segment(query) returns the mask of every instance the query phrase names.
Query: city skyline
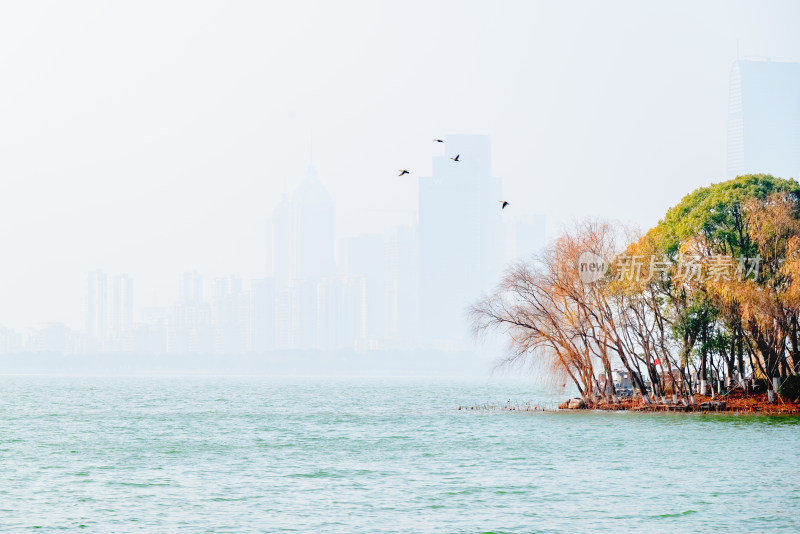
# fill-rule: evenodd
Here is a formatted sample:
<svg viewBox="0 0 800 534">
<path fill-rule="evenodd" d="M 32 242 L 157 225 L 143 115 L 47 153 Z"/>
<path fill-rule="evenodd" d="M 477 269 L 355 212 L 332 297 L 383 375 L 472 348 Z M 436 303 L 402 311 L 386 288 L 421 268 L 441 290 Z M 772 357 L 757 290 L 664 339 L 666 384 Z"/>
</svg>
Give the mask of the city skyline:
<svg viewBox="0 0 800 534">
<path fill-rule="evenodd" d="M 503 197 L 501 180 L 491 175 L 491 137 L 461 134 L 445 136 L 444 152 L 431 158 L 431 175 L 412 178 L 419 192 L 417 208 L 410 210 L 410 224 L 391 226 L 382 232 L 344 236 L 336 232 L 336 210 L 332 196 L 319 178 L 310 158 L 305 178 L 289 194 L 285 188 L 266 221 L 266 259 L 261 277 L 251 278 L 247 298 L 260 293 L 263 300 L 279 303 L 267 313 L 272 324 L 260 335 L 274 338 L 270 341 L 255 342 L 255 328 L 242 326 L 241 343 L 224 345 L 235 350 L 266 350 L 300 348 L 342 348 L 351 344 L 330 341 L 336 328 L 325 334 L 327 342 L 320 342 L 321 332 L 301 343 L 302 330 L 317 330 L 320 312 L 315 304 L 303 312 L 296 293 L 305 291 L 307 303 L 318 298 L 316 283 L 327 280 L 328 298 L 342 298 L 342 288 L 330 286 L 338 278 L 356 280 L 348 264 L 374 264 L 359 274 L 364 277 L 361 293 L 369 294 L 371 314 L 349 326 L 373 349 L 383 345 L 373 341 L 412 332 L 415 344 L 464 349 L 466 327 L 458 314 L 470 301 L 449 302 L 437 291 L 443 280 L 453 283 L 452 294 L 456 287 L 471 288 L 473 298 L 479 290 L 487 291 L 504 263 L 520 258 L 518 248 L 540 249 L 547 234 L 544 214 L 526 212 L 500 225 L 501 210 L 493 209 L 495 201 Z M 800 134 L 797 118 L 800 114 L 800 63 L 760 58 L 733 61 L 730 73 L 726 164 L 728 177 L 759 170 L 768 160 L 776 175 L 789 174 L 800 166 Z M 132 278 L 126 273 L 113 274 L 109 284 L 104 268 L 97 268 L 88 272 L 82 327 L 57 318 L 21 326 L 0 325 L 0 351 L 8 351 L 13 347 L 49 347 L 58 342 L 74 351 L 131 350 L 133 345 L 124 337 L 132 332 L 135 314 L 138 327 L 155 310 L 190 304 L 185 294 L 192 291 L 194 304 L 204 304 L 202 279 L 196 270 L 184 272 L 178 296 L 160 303 L 155 295 L 150 305 L 142 291 L 134 300 Z M 388 264 L 375 268 L 375 257 L 383 257 L 390 233 L 398 240 L 402 232 L 413 237 L 413 263 L 444 254 L 451 263 L 434 262 L 435 269 L 418 269 L 410 282 L 387 281 Z M 164 340 L 165 352 L 190 351 L 203 341 L 184 332 Z M 451 240 L 475 223 L 484 228 L 476 242 Z M 463 264 L 466 257 L 474 257 L 476 272 L 461 269 L 449 274 L 452 263 Z M 440 208 L 455 201 L 466 210 L 460 223 L 449 210 Z M 223 280 L 242 282 L 235 274 L 212 276 L 212 293 Z M 213 339 L 209 321 L 204 340 L 217 347 L 223 342 Z M 437 343 L 432 331 L 437 329 L 451 332 Z M 410 325 L 406 315 L 418 312 L 421 322 Z M 448 161 L 459 152 L 467 157 L 454 166 Z M 779 147 L 768 147 L 771 137 L 781 137 Z M 394 261 L 408 266 L 409 252 L 405 261 L 395 253 Z M 186 276 L 195 276 L 193 289 L 188 289 Z M 445 327 L 435 322 L 439 317 L 450 317 Z M 323 312 L 334 317 L 342 311 L 333 309 Z M 79 331 L 85 335 L 81 340 L 69 338 Z M 280 333 L 280 321 L 288 321 L 285 331 Z M 446 254 L 445 242 L 455 246 Z M 185 320 L 179 311 L 173 321 Z M 350 257 L 360 248 L 360 258 Z M 304 291 L 301 283 L 311 281 Z M 426 229 L 420 239 L 419 227 Z M 409 297 L 412 285 L 416 293 Z M 282 310 L 289 318 L 280 318 Z"/>
<path fill-rule="evenodd" d="M 755 56 L 800 59 L 800 50 L 793 22 L 800 17 L 800 6 L 782 1 L 759 6 L 738 2 L 616 4 L 537 2 L 496 6 L 466 2 L 410 2 L 402 6 L 350 3 L 346 9 L 312 1 L 307 5 L 244 2 L 238 9 L 181 0 L 161 7 L 157 18 L 125 5 L 15 4 L 0 22 L 0 55 L 5 75 L 0 94 L 4 130 L 0 136 L 0 247 L 6 259 L 0 284 L 0 324 L 20 329 L 40 321 L 62 321 L 77 329 L 83 327 L 84 278 L 91 269 L 128 274 L 135 280 L 136 306 L 169 305 L 180 296 L 173 281 L 194 268 L 209 278 L 235 273 L 245 280 L 261 277 L 267 260 L 263 224 L 283 194 L 291 192 L 304 179 L 310 158 L 337 207 L 334 223 L 337 240 L 412 224 L 419 193 L 415 180 L 397 179 L 397 168 L 408 168 L 414 178 L 433 174 L 432 157 L 443 153 L 432 140 L 452 132 L 491 136 L 493 175 L 503 178 L 503 194 L 515 214 L 544 214 L 552 238 L 568 222 L 586 216 L 621 218 L 644 229 L 688 191 L 725 177 L 729 79 L 732 61 Z"/>
<path fill-rule="evenodd" d="M 16 349 L 45 352 L 59 346 L 71 353 L 131 352 L 176 354 L 191 353 L 236 354 L 277 350 L 398 349 L 406 348 L 469 349 L 472 341 L 462 324 L 467 304 L 492 288 L 505 260 L 529 257 L 544 247 L 545 219 L 540 214 L 526 217 L 502 210 L 497 203 L 503 183 L 492 175 L 490 137 L 458 134 L 444 136 L 444 152 L 462 155 L 457 163 L 445 156 L 434 156 L 434 175 L 419 178 L 422 224 L 399 225 L 386 231 L 336 238 L 333 225 L 336 206 L 311 165 L 304 181 L 290 194 L 284 194 L 269 216 L 263 241 L 268 253 L 263 277 L 247 280 L 235 275 L 205 277 L 196 270 L 184 272 L 176 282 L 179 294 L 175 301 L 161 305 L 140 304 L 131 275 L 96 269 L 86 275 L 83 329 L 71 328 L 59 322 L 31 326 L 16 341 Z M 7 341 L 0 352 L 12 352 Z M 515 239 L 503 239 L 506 232 Z"/>
</svg>

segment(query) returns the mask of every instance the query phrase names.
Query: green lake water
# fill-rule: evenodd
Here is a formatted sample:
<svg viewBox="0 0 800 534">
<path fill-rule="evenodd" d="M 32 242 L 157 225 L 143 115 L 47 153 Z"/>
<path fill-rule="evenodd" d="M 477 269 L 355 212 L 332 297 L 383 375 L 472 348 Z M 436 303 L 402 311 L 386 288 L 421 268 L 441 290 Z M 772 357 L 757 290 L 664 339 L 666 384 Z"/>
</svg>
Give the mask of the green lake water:
<svg viewBox="0 0 800 534">
<path fill-rule="evenodd" d="M 0 401 L 0 531 L 193 532 L 433 532 L 439 533 L 636 531 L 653 532 L 800 532 L 800 418 L 778 417 L 603 413 L 540 413 L 457 410 L 459 404 L 552 403 L 565 397 L 545 394 L 524 382 L 471 379 L 201 377 L 91 377 L 5 376 Z"/>
</svg>

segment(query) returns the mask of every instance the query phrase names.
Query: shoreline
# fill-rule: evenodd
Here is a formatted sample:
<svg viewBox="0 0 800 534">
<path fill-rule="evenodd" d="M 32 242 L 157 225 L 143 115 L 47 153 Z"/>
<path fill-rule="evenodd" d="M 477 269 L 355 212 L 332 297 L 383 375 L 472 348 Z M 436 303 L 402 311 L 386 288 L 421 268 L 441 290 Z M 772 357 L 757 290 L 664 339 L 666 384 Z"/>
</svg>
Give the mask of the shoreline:
<svg viewBox="0 0 800 534">
<path fill-rule="evenodd" d="M 695 395 L 695 403 L 689 405 L 656 402 L 648 405 L 640 399 L 622 399 L 615 403 L 600 402 L 596 403 L 587 403 L 577 398 L 569 399 L 561 404 L 553 403 L 523 403 L 496 405 L 483 404 L 459 405 L 457 411 L 506 411 L 529 412 L 620 412 L 666 414 L 691 414 L 781 416 L 800 416 L 800 402 L 779 401 L 775 403 L 769 403 L 763 395 L 748 396 L 738 395 L 716 396 L 713 400 L 710 396 Z"/>
<path fill-rule="evenodd" d="M 713 398 L 708 395 L 694 395 L 695 400 L 693 404 L 655 402 L 651 404 L 645 403 L 641 398 L 627 399 L 611 404 L 605 402 L 591 403 L 576 407 L 569 407 L 575 400 L 573 399 L 559 405 L 559 409 L 575 410 L 586 409 L 602 411 L 621 411 L 659 413 L 694 413 L 772 415 L 800 415 L 800 403 L 796 402 L 778 400 L 772 404 L 766 400 L 765 395 L 746 395 L 738 393 L 726 395 L 717 395 Z"/>
</svg>

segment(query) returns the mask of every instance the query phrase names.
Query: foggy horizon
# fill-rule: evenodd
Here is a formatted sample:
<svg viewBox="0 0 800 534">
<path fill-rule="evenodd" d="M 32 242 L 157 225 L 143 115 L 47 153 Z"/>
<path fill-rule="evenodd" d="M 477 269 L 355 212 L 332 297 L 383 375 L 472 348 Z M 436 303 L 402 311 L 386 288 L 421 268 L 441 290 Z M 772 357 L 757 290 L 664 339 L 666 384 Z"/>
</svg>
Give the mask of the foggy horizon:
<svg viewBox="0 0 800 534">
<path fill-rule="evenodd" d="M 746 3 L 616 3 L 616 9 L 590 3 L 487 6 L 448 2 L 397 7 L 354 3 L 346 9 L 315 2 L 312 16 L 303 15 L 308 5 L 174 3 L 147 10 L 118 5 L 41 3 L 8 5 L 0 22 L 0 56 L 6 79 L 0 88 L 2 220 L 1 244 L 7 259 L 1 289 L 0 325 L 20 330 L 53 321 L 83 331 L 86 273 L 100 268 L 109 276 L 128 274 L 134 281 L 134 316 L 138 322 L 145 307 L 175 305 L 183 272 L 199 271 L 207 282 L 234 274 L 246 282 L 268 277 L 268 219 L 284 194 L 291 196 L 312 164 L 335 204 L 334 247 L 345 239 L 417 224 L 419 178 L 433 175 L 433 158 L 445 155 L 434 139 L 457 133 L 491 137 L 491 175 L 502 180 L 501 198 L 512 203 L 502 214 L 504 223 L 537 215 L 546 217 L 548 239 L 575 218 L 615 218 L 647 229 L 692 189 L 725 179 L 730 73 L 734 60 L 752 57 L 800 60 L 800 45 L 794 35 L 800 5 L 773 1 L 766 10 Z M 410 169 L 411 177 L 397 177 L 397 169 Z"/>
</svg>

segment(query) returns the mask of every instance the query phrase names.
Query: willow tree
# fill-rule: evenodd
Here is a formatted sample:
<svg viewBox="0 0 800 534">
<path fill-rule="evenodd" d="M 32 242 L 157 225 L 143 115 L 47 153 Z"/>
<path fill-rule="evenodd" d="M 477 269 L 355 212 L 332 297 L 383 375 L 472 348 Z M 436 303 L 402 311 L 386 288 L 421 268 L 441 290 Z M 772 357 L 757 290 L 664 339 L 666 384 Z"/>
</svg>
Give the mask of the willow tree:
<svg viewBox="0 0 800 534">
<path fill-rule="evenodd" d="M 645 401 L 650 402 L 645 383 L 636 361 L 636 357 L 613 297 L 608 288 L 612 278 L 608 271 L 589 281 L 583 278 L 578 267 L 583 254 L 588 252 L 597 258 L 614 258 L 618 253 L 618 231 L 608 223 L 591 221 L 582 223 L 560 237 L 531 264 L 517 263 L 508 270 L 497 290 L 474 305 L 471 310 L 474 331 L 478 336 L 489 330 L 501 330 L 509 336 L 510 354 L 507 363 L 524 362 L 545 367 L 571 379 L 584 399 L 590 403 L 603 396 L 610 400 L 614 398 L 612 367 L 618 361 L 625 367 Z M 610 388 L 600 390 L 597 375 L 602 374 Z"/>
<path fill-rule="evenodd" d="M 664 401 L 668 386 L 671 390 L 673 402 L 677 402 L 679 395 L 688 400 L 693 401 L 690 390 L 685 387 L 688 382 L 684 367 L 674 356 L 677 344 L 674 334 L 674 315 L 669 302 L 676 297 L 673 293 L 673 281 L 676 266 L 665 257 L 651 234 L 647 234 L 635 240 L 628 246 L 623 255 L 617 257 L 613 265 L 613 280 L 608 284 L 607 289 L 618 311 L 624 335 L 633 354 L 638 354 L 638 358 L 648 372 L 653 388 L 653 393 Z"/>
</svg>

